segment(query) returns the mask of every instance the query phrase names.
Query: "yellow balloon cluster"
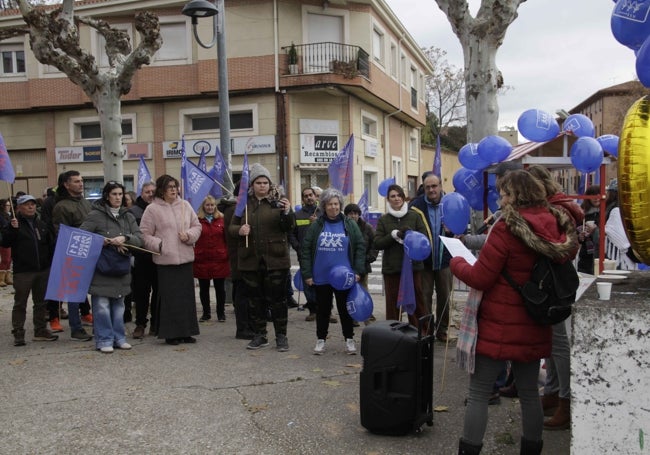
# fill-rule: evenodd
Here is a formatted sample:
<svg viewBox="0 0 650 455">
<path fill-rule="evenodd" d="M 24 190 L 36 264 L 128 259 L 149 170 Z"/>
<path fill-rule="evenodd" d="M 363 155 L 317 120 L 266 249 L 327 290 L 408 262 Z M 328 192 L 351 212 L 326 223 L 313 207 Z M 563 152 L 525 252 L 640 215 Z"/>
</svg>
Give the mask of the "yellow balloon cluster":
<svg viewBox="0 0 650 455">
<path fill-rule="evenodd" d="M 625 118 L 619 144 L 618 159 L 618 190 L 621 214 L 627 235 L 633 248 L 641 257 L 644 263 L 650 264 L 650 96 L 644 96 L 633 104 L 628 111 Z"/>
</svg>

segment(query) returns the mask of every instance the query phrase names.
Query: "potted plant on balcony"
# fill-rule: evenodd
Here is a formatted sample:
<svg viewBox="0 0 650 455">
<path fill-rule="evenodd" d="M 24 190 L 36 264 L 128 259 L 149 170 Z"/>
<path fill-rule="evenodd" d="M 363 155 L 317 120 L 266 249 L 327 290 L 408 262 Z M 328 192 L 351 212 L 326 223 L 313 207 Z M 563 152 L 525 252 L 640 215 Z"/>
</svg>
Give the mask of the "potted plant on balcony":
<svg viewBox="0 0 650 455">
<path fill-rule="evenodd" d="M 288 58 L 289 74 L 299 74 L 298 56 L 296 47 L 293 41 L 288 51 Z"/>
</svg>

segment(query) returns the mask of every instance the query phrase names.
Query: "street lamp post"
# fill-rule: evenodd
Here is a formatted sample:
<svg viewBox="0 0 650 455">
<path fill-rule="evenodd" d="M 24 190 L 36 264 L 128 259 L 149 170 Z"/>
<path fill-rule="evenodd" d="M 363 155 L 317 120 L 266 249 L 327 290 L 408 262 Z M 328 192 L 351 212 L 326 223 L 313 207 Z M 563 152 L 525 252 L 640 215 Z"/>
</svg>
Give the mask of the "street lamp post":
<svg viewBox="0 0 650 455">
<path fill-rule="evenodd" d="M 215 4 L 206 0 L 191 0 L 182 8 L 182 14 L 191 17 L 194 37 L 201 47 L 208 49 L 216 44 L 217 50 L 218 76 L 220 145 L 221 151 L 226 166 L 228 178 L 224 179 L 223 185 L 226 191 L 232 194 L 234 185 L 230 173 L 232 168 L 231 163 L 230 125 L 228 77 L 225 35 L 225 13 L 224 0 L 214 0 Z M 197 31 L 198 18 L 212 17 L 214 30 L 212 41 L 207 45 L 202 42 Z"/>
</svg>

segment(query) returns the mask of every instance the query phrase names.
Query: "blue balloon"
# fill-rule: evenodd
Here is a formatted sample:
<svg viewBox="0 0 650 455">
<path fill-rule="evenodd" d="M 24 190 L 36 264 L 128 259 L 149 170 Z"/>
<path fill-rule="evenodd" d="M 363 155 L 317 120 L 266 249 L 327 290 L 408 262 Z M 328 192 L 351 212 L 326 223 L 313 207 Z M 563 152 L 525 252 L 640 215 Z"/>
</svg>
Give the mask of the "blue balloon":
<svg viewBox="0 0 650 455">
<path fill-rule="evenodd" d="M 451 232 L 457 235 L 461 235 L 466 231 L 470 218 L 470 207 L 466 198 L 462 195 L 458 193 L 449 193 L 444 195 L 441 201 L 442 213 L 442 222 Z"/>
<path fill-rule="evenodd" d="M 483 171 L 477 170 L 471 170 L 464 168 L 462 168 L 456 171 L 452 179 L 453 185 L 457 192 L 465 196 L 471 194 L 477 188 L 483 188 Z"/>
<path fill-rule="evenodd" d="M 296 204 L 298 205 L 295 205 L 294 210 L 296 212 L 300 211 L 302 207 L 300 204 Z"/>
<path fill-rule="evenodd" d="M 333 288 L 340 291 L 350 289 L 356 282 L 355 278 L 355 274 L 353 270 L 346 266 L 340 265 L 334 267 L 330 270 L 329 277 L 329 282 Z"/>
<path fill-rule="evenodd" d="M 491 164 L 499 163 L 507 158 L 510 154 L 512 150 L 512 145 L 505 139 L 499 136 L 491 135 L 484 138 L 478 143 L 477 150 L 479 157 L 483 160 Z"/>
<path fill-rule="evenodd" d="M 484 209 L 484 200 L 483 202 L 484 191 L 483 187 L 479 187 L 481 188 L 477 188 L 468 194 L 464 194 L 464 195 L 468 202 L 470 207 L 474 210 L 481 211 Z"/>
<path fill-rule="evenodd" d="M 304 289 L 304 285 L 300 269 L 294 274 L 293 281 L 294 287 L 299 291 L 303 291 Z"/>
<path fill-rule="evenodd" d="M 643 44 L 640 48 L 636 54 L 636 72 L 640 82 L 646 87 L 650 87 L 650 38 L 645 40 Z"/>
<path fill-rule="evenodd" d="M 432 252 L 430 242 L 426 235 L 416 231 L 408 230 L 404 237 L 404 249 L 407 256 L 412 260 L 421 261 L 427 258 Z"/>
<path fill-rule="evenodd" d="M 617 157 L 618 153 L 619 137 L 615 135 L 611 134 L 606 134 L 608 135 L 603 135 L 596 138 L 596 139 L 600 144 L 603 150 L 613 156 Z"/>
<path fill-rule="evenodd" d="M 567 132 L 571 132 L 574 136 L 579 137 L 588 137 L 595 138 L 595 129 L 592 121 L 586 116 L 582 114 L 572 114 L 564 120 L 563 126 L 563 130 Z"/>
<path fill-rule="evenodd" d="M 626 46 L 632 49 L 638 49 L 650 35 L 650 18 L 649 14 L 650 6 L 650 0 L 637 0 L 633 2 L 618 1 L 612 13 L 610 24 L 612 33 L 617 41 Z"/>
<path fill-rule="evenodd" d="M 589 137 L 581 137 L 572 145 L 570 152 L 570 159 L 575 168 L 580 171 L 586 173 L 590 173 L 598 169 L 602 163 L 604 154 L 601 146 L 596 139 Z"/>
<path fill-rule="evenodd" d="M 477 150 L 478 144 L 476 143 L 468 143 L 462 147 L 459 151 L 458 156 L 459 162 L 466 168 L 474 170 L 480 170 L 484 169 L 490 165 L 490 164 L 479 157 Z"/>
<path fill-rule="evenodd" d="M 387 197 L 388 191 L 389 186 L 390 186 L 396 183 L 395 177 L 391 177 L 391 178 L 386 179 L 379 183 L 378 188 L 378 193 L 383 197 Z"/>
<path fill-rule="evenodd" d="M 550 113 L 537 109 L 531 109 L 522 113 L 519 118 L 517 123 L 519 132 L 529 141 L 538 142 L 546 142 L 556 137 L 560 131 L 559 125 L 555 119 Z"/>
<path fill-rule="evenodd" d="M 349 314 L 355 321 L 360 322 L 366 321 L 372 315 L 373 309 L 373 302 L 371 296 L 359 283 L 356 283 L 350 290 L 346 299 L 346 308 Z"/>
</svg>

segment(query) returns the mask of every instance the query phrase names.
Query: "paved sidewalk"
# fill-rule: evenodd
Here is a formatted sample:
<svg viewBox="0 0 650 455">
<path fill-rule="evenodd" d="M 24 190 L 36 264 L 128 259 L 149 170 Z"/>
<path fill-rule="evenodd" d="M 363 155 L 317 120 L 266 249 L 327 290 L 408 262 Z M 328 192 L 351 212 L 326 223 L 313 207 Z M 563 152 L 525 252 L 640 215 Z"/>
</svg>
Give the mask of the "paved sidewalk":
<svg viewBox="0 0 650 455">
<path fill-rule="evenodd" d="M 133 350 L 106 355 L 95 351 L 93 343 L 71 341 L 68 330 L 55 342 L 31 342 L 31 321 L 27 325 L 27 347 L 13 347 L 10 322 L 13 295 L 5 287 L 0 292 L 0 425 L 1 454 L 69 454 L 92 453 L 121 454 L 269 454 L 455 454 L 462 426 L 468 382 L 466 374 L 456 367 L 454 346 L 436 343 L 434 365 L 434 403 L 441 411 L 435 413 L 433 427 L 424 427 L 422 433 L 399 437 L 387 437 L 370 434 L 360 425 L 358 389 L 363 357 L 345 355 L 340 324 L 331 324 L 327 353 L 322 356 L 311 355 L 315 340 L 315 323 L 304 321 L 305 313 L 290 309 L 288 335 L 291 350 L 280 354 L 272 346 L 256 351 L 245 350 L 246 341 L 234 339 L 235 327 L 232 306 L 227 306 L 227 322 L 200 323 L 201 334 L 196 345 L 168 346 L 158 339 L 129 340 L 134 346 Z M 490 418 L 483 454 L 518 454 L 520 429 L 518 400 L 502 398 L 500 406 L 490 406 Z M 545 453 L 569 454 L 570 431 L 545 432 Z M 374 294 L 375 316 L 383 319 L 384 303 L 382 295 Z M 362 327 L 356 330 L 357 342 L 361 339 Z"/>
</svg>

